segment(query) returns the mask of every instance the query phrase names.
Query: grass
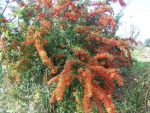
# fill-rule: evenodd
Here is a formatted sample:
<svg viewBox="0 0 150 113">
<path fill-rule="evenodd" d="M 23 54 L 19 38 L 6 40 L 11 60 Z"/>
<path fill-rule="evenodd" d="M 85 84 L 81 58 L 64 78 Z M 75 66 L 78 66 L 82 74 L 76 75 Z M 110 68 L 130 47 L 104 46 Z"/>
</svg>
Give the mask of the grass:
<svg viewBox="0 0 150 113">
<path fill-rule="evenodd" d="M 124 77 L 125 83 L 124 87 L 122 88 L 118 88 L 115 94 L 116 95 L 120 98 L 115 100 L 116 106 L 117 104 L 118 113 L 150 113 L 150 62 L 135 62 L 133 66 L 129 69 L 127 70 L 123 70 L 122 72 Z"/>
</svg>

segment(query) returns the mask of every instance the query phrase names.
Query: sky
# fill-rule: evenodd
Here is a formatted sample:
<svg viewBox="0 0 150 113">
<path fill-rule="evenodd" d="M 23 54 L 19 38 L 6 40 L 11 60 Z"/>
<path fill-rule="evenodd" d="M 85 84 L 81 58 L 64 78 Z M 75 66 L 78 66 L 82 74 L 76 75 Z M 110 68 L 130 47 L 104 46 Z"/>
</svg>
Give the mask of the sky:
<svg viewBox="0 0 150 113">
<path fill-rule="evenodd" d="M 125 0 L 126 3 L 130 2 L 129 3 L 125 9 L 123 11 L 124 14 L 120 21 L 121 24 L 119 29 L 117 33 L 118 36 L 123 37 L 128 37 L 130 33 L 131 26 L 134 26 L 135 30 L 135 32 L 141 31 L 140 32 L 140 33 L 137 38 L 137 40 L 139 40 L 143 42 L 146 40 L 144 39 L 150 38 L 150 0 Z M 113 4 L 113 6 L 115 14 L 116 14 L 123 8 L 117 3 L 115 4 Z M 3 2 L 4 5 L 5 0 L 0 0 L 0 7 Z"/>
<path fill-rule="evenodd" d="M 119 30 L 117 34 L 122 37 L 128 36 L 130 33 L 130 31 L 131 25 L 135 26 L 135 30 L 136 32 L 140 31 L 140 34 L 138 35 L 137 40 L 139 40 L 143 42 L 146 40 L 144 39 L 150 38 L 150 0 L 125 0 L 127 4 L 129 1 L 129 3 L 126 8 L 125 8 L 123 12 L 124 12 L 124 16 L 121 19 L 121 21 L 122 25 L 121 25 Z M 114 10 L 116 14 L 122 9 L 118 4 L 114 4 L 114 6 L 113 4 Z"/>
</svg>

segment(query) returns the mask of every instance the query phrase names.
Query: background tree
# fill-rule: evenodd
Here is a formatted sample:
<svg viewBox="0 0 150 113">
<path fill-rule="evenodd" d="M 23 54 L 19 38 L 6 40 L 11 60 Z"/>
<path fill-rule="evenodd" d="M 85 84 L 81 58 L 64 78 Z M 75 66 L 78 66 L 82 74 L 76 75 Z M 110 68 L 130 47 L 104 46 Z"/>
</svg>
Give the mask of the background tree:
<svg viewBox="0 0 150 113">
<path fill-rule="evenodd" d="M 146 47 L 150 47 L 150 39 L 149 38 L 145 40 L 145 45 Z"/>
</svg>

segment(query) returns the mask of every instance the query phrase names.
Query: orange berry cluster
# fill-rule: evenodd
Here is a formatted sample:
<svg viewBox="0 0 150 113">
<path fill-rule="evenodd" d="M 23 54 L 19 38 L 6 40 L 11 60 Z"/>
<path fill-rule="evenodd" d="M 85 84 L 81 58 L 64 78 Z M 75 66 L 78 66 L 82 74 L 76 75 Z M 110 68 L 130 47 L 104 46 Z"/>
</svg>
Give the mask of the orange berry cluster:
<svg viewBox="0 0 150 113">
<path fill-rule="evenodd" d="M 117 24 L 113 17 L 112 9 L 107 3 L 101 2 L 91 4 L 76 4 L 76 2 L 71 0 L 58 0 L 55 4 L 50 0 L 37 0 L 34 7 L 35 11 L 35 15 L 34 20 L 38 23 L 34 24 L 29 25 L 25 39 L 20 46 L 28 46 L 33 45 L 37 52 L 43 64 L 47 66 L 51 73 L 51 79 L 47 83 L 50 87 L 53 83 L 57 83 L 57 85 L 51 94 L 50 104 L 54 104 L 56 101 L 60 102 L 64 98 L 66 88 L 70 87 L 74 80 L 79 80 L 80 84 L 83 89 L 83 97 L 82 102 L 83 108 L 85 113 L 90 113 L 92 109 L 92 102 L 96 103 L 97 107 L 101 113 L 103 113 L 103 105 L 108 113 L 116 113 L 116 108 L 112 101 L 112 94 L 115 88 L 114 80 L 118 82 L 119 86 L 123 86 L 123 79 L 119 73 L 119 68 L 125 66 L 130 66 L 132 60 L 130 52 L 127 44 L 122 40 L 118 40 L 112 37 L 111 38 L 107 36 L 109 33 L 113 34 Z M 57 37 L 58 41 L 60 41 L 61 51 L 67 49 L 72 56 L 67 56 L 63 54 L 56 53 L 55 56 L 59 59 L 63 59 L 65 63 L 62 65 L 60 65 L 64 67 L 60 70 L 59 66 L 55 66 L 54 59 L 50 58 L 50 57 L 45 49 L 45 45 L 50 45 L 48 41 L 44 38 L 48 35 L 51 39 L 51 30 L 57 26 L 57 24 L 61 25 L 57 29 L 62 33 L 67 34 L 70 30 L 69 39 L 66 34 L 66 45 L 61 44 L 61 37 Z M 85 7 L 93 6 L 96 7 L 94 11 L 89 12 Z M 73 46 L 74 41 L 71 40 L 74 39 L 76 43 L 78 39 L 80 42 Z M 123 6 L 123 0 L 118 0 L 121 5 Z M 116 0 L 109 0 L 114 2 L 118 1 Z M 76 34 L 73 37 L 72 34 Z M 22 62 L 26 62 L 24 59 Z"/>
<path fill-rule="evenodd" d="M 112 98 L 111 96 L 114 90 L 115 86 L 114 81 L 117 81 L 120 86 L 124 85 L 123 84 L 123 80 L 119 73 L 118 68 L 114 68 L 110 66 L 105 67 L 104 65 L 99 62 L 99 60 L 103 60 L 105 59 L 109 61 L 112 61 L 114 56 L 108 53 L 100 53 L 102 54 L 97 53 L 96 55 L 92 57 L 87 54 L 84 50 L 74 50 L 75 53 L 73 53 L 77 56 L 78 60 L 68 59 L 65 64 L 64 68 L 60 74 L 53 78 L 48 81 L 48 85 L 50 85 L 53 83 L 57 83 L 57 85 L 53 92 L 52 91 L 50 103 L 54 103 L 55 101 L 59 101 L 58 102 L 62 100 L 64 96 L 64 92 L 66 88 L 68 88 L 71 84 L 72 81 L 76 79 L 79 80 L 81 85 L 83 89 L 83 98 L 82 102 L 85 113 L 89 113 L 90 111 L 92 101 L 94 101 L 100 110 L 101 112 L 102 110 L 101 103 L 103 104 L 106 109 L 107 112 L 110 113 L 115 113 L 115 106 L 112 102 Z M 74 66 L 75 64 L 79 64 L 79 67 L 77 68 L 73 68 L 73 64 Z M 103 86 L 99 86 L 99 82 L 100 84 L 101 82 L 105 82 Z M 78 73 L 77 75 L 72 73 L 75 71 L 79 72 Z M 86 58 L 88 60 L 82 60 L 82 58 Z M 99 79 L 96 79 L 96 77 L 99 77 Z"/>
</svg>

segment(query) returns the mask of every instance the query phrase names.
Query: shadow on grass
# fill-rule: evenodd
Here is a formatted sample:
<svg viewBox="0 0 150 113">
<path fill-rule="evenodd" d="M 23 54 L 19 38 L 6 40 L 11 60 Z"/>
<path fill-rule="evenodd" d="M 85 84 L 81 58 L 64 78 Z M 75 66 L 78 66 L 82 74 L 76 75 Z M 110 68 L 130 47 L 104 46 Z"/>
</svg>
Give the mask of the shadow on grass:
<svg viewBox="0 0 150 113">
<path fill-rule="evenodd" d="M 118 113 L 150 113 L 150 62 L 135 62 L 133 66 L 129 69 L 122 69 L 122 74 L 124 78 L 125 82 L 124 86 L 120 88 L 118 88 L 114 95 L 115 99 L 115 101 L 118 111 Z"/>
</svg>

